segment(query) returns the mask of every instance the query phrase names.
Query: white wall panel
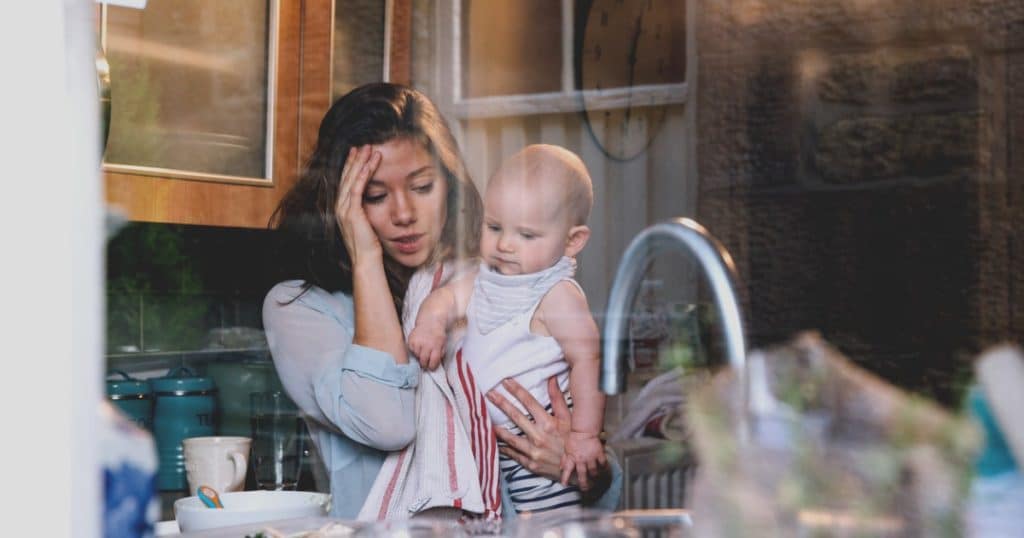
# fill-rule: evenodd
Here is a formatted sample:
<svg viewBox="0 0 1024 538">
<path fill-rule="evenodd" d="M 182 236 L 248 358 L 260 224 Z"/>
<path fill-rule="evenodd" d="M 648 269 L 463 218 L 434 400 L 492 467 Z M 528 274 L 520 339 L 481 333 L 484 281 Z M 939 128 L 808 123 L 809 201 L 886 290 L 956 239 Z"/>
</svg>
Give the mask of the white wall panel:
<svg viewBox="0 0 1024 538">
<path fill-rule="evenodd" d="M 500 159 L 498 164 L 520 150 L 527 145 L 526 126 L 526 119 L 511 118 L 500 121 Z"/>
<path fill-rule="evenodd" d="M 586 164 L 591 175 L 594 193 L 594 204 L 590 218 L 592 233 L 590 242 L 581 254 L 579 261 L 584 273 L 580 283 L 587 295 L 591 309 L 596 315 L 599 326 L 603 327 L 603 321 L 611 279 L 614 275 L 616 259 L 610 257 L 608 252 L 609 242 L 608 230 L 613 226 L 608 217 L 608 193 L 605 169 L 606 163 L 604 153 L 595 143 L 582 120 L 577 120 L 573 138 L 579 141 L 579 154 Z M 603 129 L 603 124 L 597 127 Z"/>
<path fill-rule="evenodd" d="M 462 126 L 461 131 L 462 139 L 460 145 L 464 153 L 464 159 L 471 175 L 482 195 L 490 172 L 491 165 L 489 161 L 488 142 L 486 131 L 486 123 L 481 120 L 470 120 L 463 122 L 459 122 Z"/>
</svg>

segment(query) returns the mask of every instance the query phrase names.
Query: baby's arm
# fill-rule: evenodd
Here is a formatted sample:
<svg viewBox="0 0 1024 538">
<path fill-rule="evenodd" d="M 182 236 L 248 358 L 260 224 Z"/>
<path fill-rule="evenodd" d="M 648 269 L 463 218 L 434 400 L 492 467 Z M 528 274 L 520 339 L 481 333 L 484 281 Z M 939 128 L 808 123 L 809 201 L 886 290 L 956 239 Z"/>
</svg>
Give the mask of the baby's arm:
<svg viewBox="0 0 1024 538">
<path fill-rule="evenodd" d="M 475 274 L 471 274 L 433 291 L 424 300 L 417 314 L 416 323 L 408 338 L 409 348 L 418 359 L 422 367 L 431 370 L 435 369 L 443 360 L 448 330 L 458 319 L 464 317 L 473 285 Z"/>
<path fill-rule="evenodd" d="M 599 438 L 603 426 L 605 397 L 599 390 L 599 334 L 585 297 L 575 285 L 566 281 L 555 286 L 544 299 L 540 308 L 540 320 L 562 348 L 570 368 L 569 381 L 573 404 L 570 433 L 566 441 L 566 454 L 563 460 L 562 482 L 566 484 L 574 469 L 582 489 L 587 489 L 588 476 L 597 472 L 606 462 L 605 452 Z"/>
</svg>

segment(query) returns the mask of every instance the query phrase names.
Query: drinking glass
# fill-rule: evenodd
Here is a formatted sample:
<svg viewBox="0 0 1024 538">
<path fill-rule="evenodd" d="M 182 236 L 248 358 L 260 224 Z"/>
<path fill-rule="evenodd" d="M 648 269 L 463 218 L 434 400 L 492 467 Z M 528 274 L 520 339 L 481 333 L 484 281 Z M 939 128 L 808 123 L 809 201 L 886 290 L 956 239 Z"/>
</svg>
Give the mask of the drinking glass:
<svg viewBox="0 0 1024 538">
<path fill-rule="evenodd" d="M 303 424 L 296 405 L 282 392 L 254 392 L 250 394 L 252 437 L 252 454 L 251 459 L 255 481 L 258 489 L 275 490 L 295 490 L 298 483 L 302 462 L 304 437 L 302 433 Z"/>
</svg>

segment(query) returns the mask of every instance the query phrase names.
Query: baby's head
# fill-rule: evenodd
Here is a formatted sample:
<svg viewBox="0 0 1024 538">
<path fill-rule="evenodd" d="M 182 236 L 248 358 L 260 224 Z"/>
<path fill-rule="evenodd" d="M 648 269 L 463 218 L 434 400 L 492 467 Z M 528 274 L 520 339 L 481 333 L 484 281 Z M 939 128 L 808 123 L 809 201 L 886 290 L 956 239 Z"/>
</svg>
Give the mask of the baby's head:
<svg viewBox="0 0 1024 538">
<path fill-rule="evenodd" d="M 575 257 L 587 242 L 591 231 L 586 224 L 593 202 L 592 184 L 585 165 L 577 155 L 561 147 L 541 144 L 528 146 L 506 160 L 491 177 L 484 200 L 484 225 L 481 241 L 481 252 L 485 263 L 502 274 L 524 274 L 538 272 L 553 266 L 563 256 Z"/>
</svg>

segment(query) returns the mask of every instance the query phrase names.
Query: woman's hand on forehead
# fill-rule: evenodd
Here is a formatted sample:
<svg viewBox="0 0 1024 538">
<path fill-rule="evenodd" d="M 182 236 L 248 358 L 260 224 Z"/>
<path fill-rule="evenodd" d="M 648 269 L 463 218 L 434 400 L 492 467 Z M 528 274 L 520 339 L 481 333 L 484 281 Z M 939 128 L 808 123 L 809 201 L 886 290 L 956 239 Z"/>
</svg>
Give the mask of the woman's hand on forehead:
<svg viewBox="0 0 1024 538">
<path fill-rule="evenodd" d="M 365 188 L 370 178 L 380 165 L 382 155 L 367 144 L 358 148 L 352 147 L 349 152 L 339 180 L 338 193 L 335 205 L 335 216 L 343 240 L 353 263 L 356 264 L 358 259 L 366 255 L 380 255 L 382 251 L 380 241 L 366 216 L 362 203 Z"/>
</svg>

